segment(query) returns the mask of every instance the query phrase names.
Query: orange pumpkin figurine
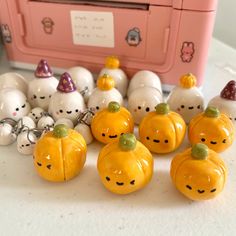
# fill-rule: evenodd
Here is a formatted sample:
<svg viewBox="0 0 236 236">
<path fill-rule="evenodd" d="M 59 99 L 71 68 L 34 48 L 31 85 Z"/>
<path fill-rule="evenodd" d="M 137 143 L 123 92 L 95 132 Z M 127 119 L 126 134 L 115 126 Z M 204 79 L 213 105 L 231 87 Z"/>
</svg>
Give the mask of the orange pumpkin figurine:
<svg viewBox="0 0 236 236">
<path fill-rule="evenodd" d="M 62 124 L 58 124 L 60 125 L 55 126 L 53 131 L 49 132 L 42 136 L 36 144 L 34 152 L 34 164 L 37 171 L 40 176 L 45 179 L 49 181 L 56 182 L 60 182 L 72 179 L 79 174 L 85 164 L 87 147 L 84 138 L 77 132 L 73 130 Z"/>
<path fill-rule="evenodd" d="M 220 113 L 218 109 L 214 107 L 208 107 L 203 113 L 199 114 L 192 119 L 189 125 L 189 130 L 188 134 L 189 138 L 191 144 L 195 144 L 200 142 L 205 144 L 211 149 L 217 152 L 221 152 L 228 148 L 233 143 L 234 137 L 234 127 L 232 122 L 224 113 Z"/>
<path fill-rule="evenodd" d="M 169 105 L 165 103 L 161 103 L 156 106 L 156 111 L 151 112 L 146 115 L 142 121 L 139 127 L 139 134 L 141 142 L 151 151 L 155 153 L 168 153 L 173 151 L 178 148 L 183 141 L 184 137 L 185 137 L 186 127 L 185 121 L 183 119 L 178 113 L 169 110 Z"/>
<path fill-rule="evenodd" d="M 95 115 L 92 120 L 91 127 L 92 133 L 95 138 L 99 141 L 106 144 L 109 143 L 113 142 L 119 139 L 120 135 L 133 132 L 134 126 L 134 122 L 132 116 L 129 111 L 125 108 L 120 106 L 119 103 L 115 102 L 110 102 L 107 108 L 102 110 L 95 114 Z"/>
<path fill-rule="evenodd" d="M 147 148 L 140 142 L 136 140 L 134 134 L 125 134 L 120 137 L 119 141 L 107 144 L 101 151 L 98 158 L 97 166 L 101 180 L 105 187 L 110 191 L 117 194 L 127 194 L 138 190 L 142 188 L 149 183 L 152 177 L 153 171 L 153 158 L 151 154 Z"/>
<path fill-rule="evenodd" d="M 217 153 L 207 147 L 205 144 L 199 143 L 181 153 L 176 155 L 173 159 L 171 165 L 170 173 L 173 183 L 180 192 L 190 199 L 199 201 L 202 200 L 207 200 L 213 198 L 217 195 L 223 190 L 227 177 L 227 170 L 225 165 Z"/>
</svg>

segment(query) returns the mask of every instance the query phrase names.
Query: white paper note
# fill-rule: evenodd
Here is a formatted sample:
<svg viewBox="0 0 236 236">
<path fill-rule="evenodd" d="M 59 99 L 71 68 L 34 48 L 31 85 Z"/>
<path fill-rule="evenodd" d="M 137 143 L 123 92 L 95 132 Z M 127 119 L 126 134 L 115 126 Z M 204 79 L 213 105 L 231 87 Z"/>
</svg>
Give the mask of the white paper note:
<svg viewBox="0 0 236 236">
<path fill-rule="evenodd" d="M 99 47 L 103 47 L 114 48 L 114 28 L 113 13 L 109 12 L 82 11 L 71 11 L 72 32 L 73 34 L 73 43 L 77 45 L 95 46 Z"/>
</svg>

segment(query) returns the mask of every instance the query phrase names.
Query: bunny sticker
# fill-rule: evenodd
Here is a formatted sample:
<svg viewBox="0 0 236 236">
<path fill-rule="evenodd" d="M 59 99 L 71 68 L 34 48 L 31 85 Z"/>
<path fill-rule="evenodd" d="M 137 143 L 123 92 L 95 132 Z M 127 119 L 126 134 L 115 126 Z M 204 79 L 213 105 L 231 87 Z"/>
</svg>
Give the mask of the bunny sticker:
<svg viewBox="0 0 236 236">
<path fill-rule="evenodd" d="M 195 51 L 194 44 L 193 42 L 184 42 L 181 49 L 181 56 L 182 62 L 186 63 L 190 63 L 192 61 L 193 57 Z"/>
<path fill-rule="evenodd" d="M 12 41 L 11 33 L 8 25 L 6 24 L 2 24 L 1 27 L 2 36 L 4 44 L 5 43 L 11 43 Z"/>
</svg>

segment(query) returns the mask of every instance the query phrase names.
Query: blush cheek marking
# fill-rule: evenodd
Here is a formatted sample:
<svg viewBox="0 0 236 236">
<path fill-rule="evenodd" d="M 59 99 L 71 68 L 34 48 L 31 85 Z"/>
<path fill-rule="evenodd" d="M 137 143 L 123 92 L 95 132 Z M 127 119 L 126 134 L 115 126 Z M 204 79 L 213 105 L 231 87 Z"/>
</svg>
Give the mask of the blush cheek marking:
<svg viewBox="0 0 236 236">
<path fill-rule="evenodd" d="M 14 112 L 12 113 L 14 117 L 15 116 L 17 115 L 17 112 Z"/>
</svg>

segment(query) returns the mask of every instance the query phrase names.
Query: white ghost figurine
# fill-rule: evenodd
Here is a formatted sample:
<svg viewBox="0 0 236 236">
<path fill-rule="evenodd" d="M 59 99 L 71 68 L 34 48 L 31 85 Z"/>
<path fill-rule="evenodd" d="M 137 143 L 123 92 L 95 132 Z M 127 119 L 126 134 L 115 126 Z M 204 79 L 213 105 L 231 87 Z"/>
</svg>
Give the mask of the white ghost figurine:
<svg viewBox="0 0 236 236">
<path fill-rule="evenodd" d="M 73 67 L 67 70 L 74 82 L 76 87 L 79 92 L 84 92 L 84 98 L 87 103 L 88 99 L 92 92 L 95 87 L 95 84 L 93 76 L 91 72 L 85 68 L 83 67 Z"/>
<path fill-rule="evenodd" d="M 152 87 L 141 87 L 136 89 L 130 94 L 130 95 L 128 99 L 128 109 L 131 113 L 134 119 L 135 124 L 139 124 L 147 113 L 155 110 L 156 105 L 157 105 L 163 101 L 162 94 L 160 91 Z"/>
<path fill-rule="evenodd" d="M 97 88 L 95 88 L 88 100 L 88 108 L 94 111 L 95 113 L 104 108 L 106 108 L 111 101 L 115 101 L 119 103 L 121 105 L 123 105 L 123 98 L 120 92 L 115 88 L 114 89 L 115 84 L 114 79 L 110 76 L 106 74 L 102 75 L 97 81 Z"/>
<path fill-rule="evenodd" d="M 87 145 L 93 142 L 93 138 L 90 126 L 86 125 L 88 124 L 79 123 L 74 129 L 75 130 L 83 136 L 85 140 Z"/>
<path fill-rule="evenodd" d="M 53 94 L 53 95 L 50 101 L 49 108 L 49 112 L 52 116 L 56 122 L 59 118 L 65 118 L 70 119 L 75 124 L 77 120 L 80 114 L 80 113 L 84 111 L 86 107 L 85 106 L 84 100 L 82 96 L 77 90 L 75 85 L 72 79 L 66 71 L 61 77 L 57 88 L 57 92 Z"/>
<path fill-rule="evenodd" d="M 65 118 L 62 118 L 58 119 L 54 125 L 55 126 L 61 124 L 63 124 L 67 126 L 68 128 L 73 129 L 74 128 L 74 124 L 73 123 L 70 119 Z"/>
<path fill-rule="evenodd" d="M 41 107 L 43 109 L 47 111 L 48 110 L 49 102 L 51 97 L 56 91 L 57 86 L 58 84 L 58 80 L 54 77 L 51 69 L 48 64 L 46 60 L 41 60 L 39 63 L 35 72 L 35 78 L 31 81 L 29 83 L 27 96 L 30 103 L 33 108 L 37 107 Z"/>
<path fill-rule="evenodd" d="M 194 75 L 190 74 L 186 74 L 180 78 L 180 85 L 177 86 L 172 90 L 167 99 L 167 103 L 169 104 L 171 110 L 176 112 L 180 114 L 183 118 L 187 124 L 188 124 L 193 117 L 198 114 L 204 111 L 204 100 L 203 96 L 201 92 L 196 86 L 196 79 Z"/>
<path fill-rule="evenodd" d="M 118 58 L 114 56 L 110 56 L 106 58 L 105 64 L 105 68 L 103 68 L 99 74 L 99 78 L 100 77 L 105 74 L 107 74 L 111 76 L 114 79 L 115 83 L 115 87 L 122 95 L 124 97 L 126 96 L 128 85 L 128 80 L 127 76 L 123 70 L 119 68 L 120 66 L 120 62 Z"/>
<path fill-rule="evenodd" d="M 0 90 L 0 120 L 4 119 L 5 118 L 10 118 L 16 121 L 17 121 L 28 114 L 30 111 L 30 107 L 29 103 L 28 103 L 25 95 L 19 90 L 11 88 L 7 88 Z"/>
<path fill-rule="evenodd" d="M 28 115 L 29 117 L 33 119 L 36 124 L 37 124 L 39 120 L 43 115 L 44 111 L 45 112 L 42 108 L 38 107 L 34 108 L 33 108 Z"/>
<path fill-rule="evenodd" d="M 220 95 L 217 96 L 211 99 L 208 105 L 209 106 L 213 106 L 219 109 L 221 111 L 219 112 L 225 113 L 234 124 L 236 127 L 236 81 L 234 80 L 230 80 L 221 92 Z"/>
<path fill-rule="evenodd" d="M 132 92 L 136 89 L 142 87 L 152 87 L 157 89 L 161 94 L 162 92 L 162 88 L 160 78 L 154 72 L 146 70 L 144 70 L 137 72 L 131 79 L 131 80 L 129 84 L 127 95 L 129 97 Z"/>
<path fill-rule="evenodd" d="M 13 128 L 10 124 L 6 123 L 0 123 L 0 145 L 3 146 L 9 145 L 15 142 L 16 138 L 16 136 L 13 132 Z"/>
<path fill-rule="evenodd" d="M 52 130 L 54 126 L 55 122 L 51 116 L 50 116 L 45 115 L 41 117 L 38 122 L 37 127 L 37 128 L 42 129 L 48 130 Z"/>
<path fill-rule="evenodd" d="M 31 132 L 23 132 L 19 134 L 17 138 L 17 148 L 18 152 L 24 155 L 32 155 L 33 153 L 34 148 L 35 144 L 37 141 L 37 137 Z"/>
<path fill-rule="evenodd" d="M 28 89 L 28 83 L 26 79 L 21 75 L 17 73 L 12 72 L 8 72 L 10 73 L 7 73 L 0 75 L 0 89 L 9 88 L 17 89 L 26 94 Z"/>
</svg>

